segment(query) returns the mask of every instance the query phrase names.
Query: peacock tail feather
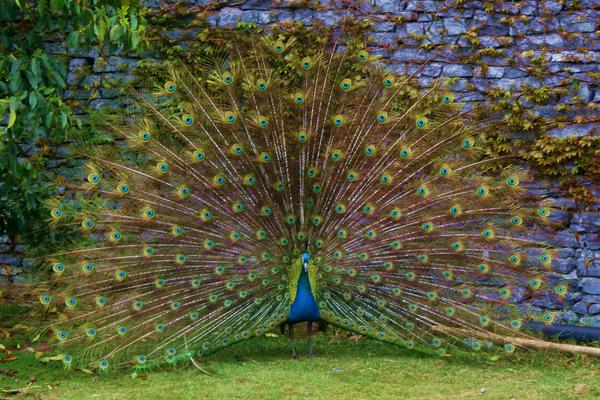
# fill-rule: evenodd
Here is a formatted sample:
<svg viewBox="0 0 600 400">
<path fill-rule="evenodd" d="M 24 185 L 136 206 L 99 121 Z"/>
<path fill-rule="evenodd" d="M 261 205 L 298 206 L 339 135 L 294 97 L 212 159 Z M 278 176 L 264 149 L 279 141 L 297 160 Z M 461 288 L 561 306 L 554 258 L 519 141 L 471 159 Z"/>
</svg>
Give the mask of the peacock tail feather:
<svg viewBox="0 0 600 400">
<path fill-rule="evenodd" d="M 529 237 L 549 219 L 550 207 L 528 207 L 523 199 L 528 173 L 502 157 L 484 158 L 481 139 L 492 122 L 471 122 L 469 114 L 440 83 L 418 90 L 412 77 L 389 73 L 366 49 L 321 39 L 302 49 L 291 35 L 234 37 L 222 45 L 226 55 L 210 62 L 175 67 L 153 93 L 136 93 L 135 114 L 121 113 L 121 123 L 107 123 L 117 143 L 84 150 L 88 160 L 82 178 L 68 183 L 64 196 L 51 201 L 51 222 L 58 229 L 78 229 L 80 241 L 47 257 L 52 276 L 40 290 L 40 302 L 59 316 L 51 325 L 52 349 L 63 355 L 64 364 L 103 369 L 177 361 L 191 356 L 207 354 L 274 329 L 287 320 L 302 269 L 302 254 L 309 251 L 308 278 L 322 319 L 341 328 L 409 348 L 430 349 L 442 355 L 454 349 L 478 351 L 488 345 L 477 339 L 477 331 L 521 337 L 521 322 L 515 302 L 526 297 L 563 296 L 567 289 L 551 278 L 552 248 Z M 516 347 L 508 342 L 503 348 L 511 353 Z"/>
</svg>

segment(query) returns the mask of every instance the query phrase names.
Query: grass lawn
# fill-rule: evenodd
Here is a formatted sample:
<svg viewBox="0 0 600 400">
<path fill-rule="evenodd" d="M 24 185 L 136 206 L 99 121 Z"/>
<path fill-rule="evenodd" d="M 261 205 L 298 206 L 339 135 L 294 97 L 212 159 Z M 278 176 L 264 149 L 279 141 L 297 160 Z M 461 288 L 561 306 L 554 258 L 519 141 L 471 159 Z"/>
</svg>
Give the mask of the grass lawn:
<svg viewBox="0 0 600 400">
<path fill-rule="evenodd" d="M 129 400 L 174 399 L 345 399 L 483 399 L 527 400 L 532 399 L 600 399 L 600 360 L 562 354 L 525 351 L 493 361 L 489 359 L 476 361 L 450 357 L 443 358 L 406 351 L 390 345 L 374 342 L 368 339 L 354 340 L 342 339 L 328 334 L 316 338 L 314 359 L 290 360 L 289 345 L 284 337 L 262 338 L 237 345 L 209 357 L 199 360 L 206 373 L 191 366 L 183 366 L 175 370 L 163 370 L 143 373 L 134 378 L 124 373 L 90 374 L 79 371 L 64 371 L 60 362 L 42 364 L 32 353 L 15 351 L 16 360 L 0 363 L 0 398 L 39 399 L 125 399 Z M 300 356 L 305 354 L 305 343 L 299 345 Z M 10 389 L 26 388 L 30 384 L 28 389 L 11 392 Z"/>
</svg>

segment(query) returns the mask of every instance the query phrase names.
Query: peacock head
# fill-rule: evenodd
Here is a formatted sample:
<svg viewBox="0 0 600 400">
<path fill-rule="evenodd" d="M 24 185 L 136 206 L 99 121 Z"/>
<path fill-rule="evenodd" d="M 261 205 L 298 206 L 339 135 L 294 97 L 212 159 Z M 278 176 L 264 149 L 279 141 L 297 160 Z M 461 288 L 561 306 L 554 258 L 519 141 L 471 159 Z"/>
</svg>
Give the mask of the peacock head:
<svg viewBox="0 0 600 400">
<path fill-rule="evenodd" d="M 305 251 L 302 255 L 302 258 L 303 268 L 306 273 L 308 266 L 308 262 L 310 259 L 310 253 L 306 252 Z"/>
</svg>

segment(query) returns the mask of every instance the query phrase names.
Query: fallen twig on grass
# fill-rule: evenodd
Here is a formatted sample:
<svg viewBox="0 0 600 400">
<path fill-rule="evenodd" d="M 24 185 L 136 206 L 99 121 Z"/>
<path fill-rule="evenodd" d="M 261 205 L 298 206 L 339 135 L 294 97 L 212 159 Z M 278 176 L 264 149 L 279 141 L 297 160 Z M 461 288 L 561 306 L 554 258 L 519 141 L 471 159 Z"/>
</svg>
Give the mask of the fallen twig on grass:
<svg viewBox="0 0 600 400">
<path fill-rule="evenodd" d="M 465 335 L 494 340 L 507 344 L 512 344 L 521 346 L 545 350 L 556 350 L 564 352 L 568 352 L 586 354 L 597 356 L 600 356 L 600 348 L 594 347 L 553 342 L 536 339 L 523 338 L 499 335 L 491 332 L 476 331 L 472 331 L 468 329 L 450 327 L 434 326 L 432 330 L 445 333 L 459 333 Z"/>
</svg>

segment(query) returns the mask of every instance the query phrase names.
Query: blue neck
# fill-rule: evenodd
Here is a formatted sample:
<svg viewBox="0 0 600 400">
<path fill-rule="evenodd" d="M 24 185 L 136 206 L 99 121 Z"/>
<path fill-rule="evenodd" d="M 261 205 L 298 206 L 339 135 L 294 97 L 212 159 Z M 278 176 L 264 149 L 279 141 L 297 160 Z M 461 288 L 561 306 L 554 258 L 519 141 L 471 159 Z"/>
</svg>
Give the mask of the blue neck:
<svg viewBox="0 0 600 400">
<path fill-rule="evenodd" d="M 318 307 L 311 290 L 310 282 L 307 270 L 309 256 L 308 253 L 303 253 L 303 267 L 298 281 L 296 297 L 288 315 L 288 323 L 293 323 L 319 321 L 320 319 L 320 315 Z"/>
</svg>

